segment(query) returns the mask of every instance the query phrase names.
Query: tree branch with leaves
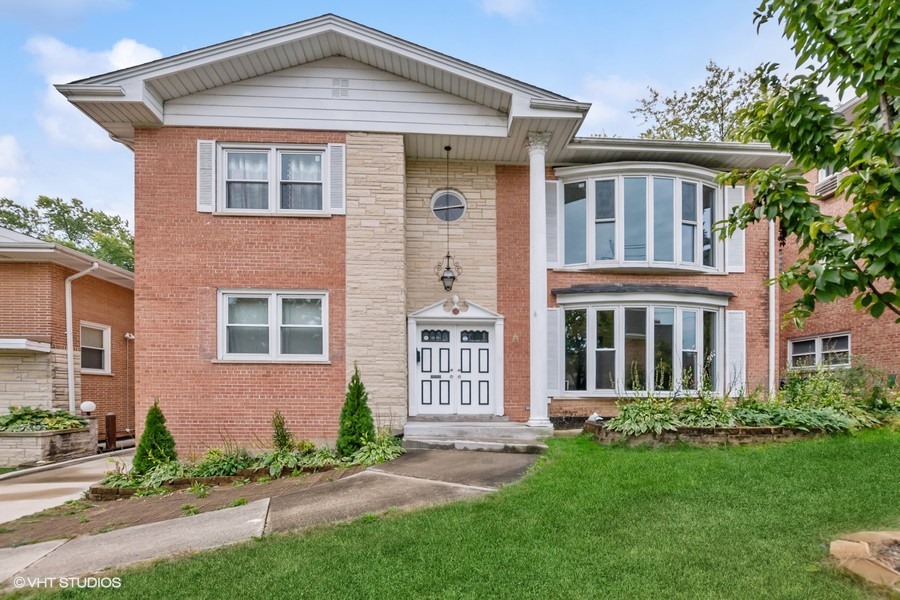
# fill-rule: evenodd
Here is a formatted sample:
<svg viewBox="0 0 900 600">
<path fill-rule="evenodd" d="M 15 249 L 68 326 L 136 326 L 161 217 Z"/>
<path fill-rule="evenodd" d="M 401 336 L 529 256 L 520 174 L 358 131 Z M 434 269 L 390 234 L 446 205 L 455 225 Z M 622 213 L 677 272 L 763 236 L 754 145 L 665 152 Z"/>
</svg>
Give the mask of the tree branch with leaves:
<svg viewBox="0 0 900 600">
<path fill-rule="evenodd" d="M 777 282 L 785 289 L 797 286 L 801 293 L 788 315 L 800 327 L 819 304 L 852 297 L 856 308 L 879 318 L 886 311 L 900 317 L 896 286 L 900 265 L 900 126 L 897 119 L 900 110 L 900 15 L 896 2 L 873 2 L 866 0 L 763 0 L 753 17 L 759 28 L 773 21 L 781 25 L 796 55 L 799 74 L 785 82 L 776 77 L 778 64 L 762 65 L 757 74 L 763 96 L 737 113 L 743 123 L 737 135 L 742 141 L 765 140 L 775 149 L 792 155 L 792 163 L 763 170 L 733 171 L 720 179 L 731 185 L 745 179 L 755 192 L 755 201 L 736 210 L 722 229 L 725 235 L 763 219 L 778 222 L 782 244 L 792 235 L 802 251 L 799 260 L 778 275 Z M 825 166 L 841 174 L 836 194 L 847 198 L 847 210 L 837 217 L 824 214 L 819 206 L 823 199 L 810 192 L 804 173 Z M 839 95 L 859 96 L 859 102 L 847 110 L 849 114 L 837 114 L 820 90 L 827 86 L 836 89 Z"/>
</svg>

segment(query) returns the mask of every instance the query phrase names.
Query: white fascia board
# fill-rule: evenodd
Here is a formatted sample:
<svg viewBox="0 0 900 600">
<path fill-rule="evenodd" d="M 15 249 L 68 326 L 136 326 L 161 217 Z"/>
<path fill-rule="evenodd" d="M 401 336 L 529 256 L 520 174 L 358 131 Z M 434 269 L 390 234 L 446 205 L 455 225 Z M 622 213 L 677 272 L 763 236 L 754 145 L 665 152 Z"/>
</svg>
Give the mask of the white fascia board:
<svg viewBox="0 0 900 600">
<path fill-rule="evenodd" d="M 670 304 L 682 306 L 694 305 L 694 306 L 727 307 L 729 298 L 722 296 L 708 296 L 696 294 L 661 293 L 645 293 L 641 292 L 627 293 L 598 293 L 570 294 L 561 294 L 557 296 L 557 304 L 565 306 L 570 305 L 611 305 L 632 304 L 636 305 L 659 304 Z"/>
<path fill-rule="evenodd" d="M 39 342 L 25 338 L 0 338 L 0 350 L 9 350 L 30 352 L 43 353 L 51 353 L 51 344 L 44 342 Z"/>
<path fill-rule="evenodd" d="M 575 151 L 609 150 L 616 151 L 650 150 L 660 152 L 668 152 L 677 153 L 687 151 L 700 154 L 742 154 L 755 156 L 774 157 L 783 158 L 785 163 L 790 159 L 790 155 L 776 150 L 767 144 L 757 143 L 722 142 L 706 142 L 675 140 L 664 140 L 621 138 L 584 138 L 576 137 L 567 145 L 566 150 Z"/>
<path fill-rule="evenodd" d="M 720 172 L 702 167 L 685 163 L 665 163 L 634 161 L 621 161 L 612 163 L 603 163 L 591 165 L 583 165 L 568 167 L 561 167 L 554 170 L 560 179 L 567 178 L 640 173 L 653 174 L 684 175 L 696 177 L 712 182 Z"/>
<path fill-rule="evenodd" d="M 557 101 L 547 101 L 521 94 L 513 94 L 510 106 L 510 117 L 531 118 L 570 119 L 583 119 L 587 111 L 583 106 L 591 107 L 582 103 Z"/>
</svg>

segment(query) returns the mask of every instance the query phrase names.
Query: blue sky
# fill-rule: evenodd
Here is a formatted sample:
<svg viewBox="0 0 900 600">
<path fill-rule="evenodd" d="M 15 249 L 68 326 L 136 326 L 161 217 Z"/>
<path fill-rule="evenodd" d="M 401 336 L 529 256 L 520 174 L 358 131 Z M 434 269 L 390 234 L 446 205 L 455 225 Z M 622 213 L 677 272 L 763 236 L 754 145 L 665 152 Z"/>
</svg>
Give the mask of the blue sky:
<svg viewBox="0 0 900 600">
<path fill-rule="evenodd" d="M 767 25 L 758 36 L 751 17 L 759 0 L 624 1 L 458 0 L 449 2 L 274 0 L 252 3 L 223 0 L 208 2 L 156 0 L 0 0 L 0 78 L 5 84 L 0 100 L 0 196 L 30 204 L 39 194 L 81 199 L 89 205 L 132 218 L 133 176 L 132 151 L 109 140 L 103 131 L 71 106 L 49 85 L 105 72 L 331 12 L 419 44 L 594 105 L 580 134 L 599 133 L 633 138 L 641 129 L 628 112 L 651 85 L 663 92 L 682 90 L 702 82 L 707 61 L 748 69 L 767 60 L 793 66 L 792 55 L 776 24 Z"/>
</svg>

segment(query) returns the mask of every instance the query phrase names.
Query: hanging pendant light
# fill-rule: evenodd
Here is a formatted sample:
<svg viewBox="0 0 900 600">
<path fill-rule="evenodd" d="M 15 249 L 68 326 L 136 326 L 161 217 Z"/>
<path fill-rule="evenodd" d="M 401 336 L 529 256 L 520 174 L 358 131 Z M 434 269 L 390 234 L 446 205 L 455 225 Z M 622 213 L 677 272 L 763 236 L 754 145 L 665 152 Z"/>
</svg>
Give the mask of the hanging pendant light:
<svg viewBox="0 0 900 600">
<path fill-rule="evenodd" d="M 460 277 L 462 270 L 458 262 L 454 260 L 450 252 L 450 218 L 445 219 L 446 225 L 446 236 L 447 248 L 446 255 L 437 264 L 434 269 L 435 274 L 439 277 L 445 291 L 452 291 L 453 283 Z M 446 154 L 446 184 L 444 198 L 450 198 L 450 172 L 449 165 L 451 146 L 444 146 Z"/>
</svg>

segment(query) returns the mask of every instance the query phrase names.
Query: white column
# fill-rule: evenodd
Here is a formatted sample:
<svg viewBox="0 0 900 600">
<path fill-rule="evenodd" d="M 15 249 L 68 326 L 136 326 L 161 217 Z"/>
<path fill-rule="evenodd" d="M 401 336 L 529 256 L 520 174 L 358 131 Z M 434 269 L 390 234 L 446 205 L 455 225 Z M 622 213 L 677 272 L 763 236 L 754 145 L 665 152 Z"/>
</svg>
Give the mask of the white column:
<svg viewBox="0 0 900 600">
<path fill-rule="evenodd" d="M 530 291 L 530 413 L 528 425 L 534 427 L 552 427 L 549 418 L 547 388 L 547 320 L 546 218 L 545 156 L 550 134 L 533 132 L 528 135 L 527 147 L 529 155 L 530 179 L 530 254 L 529 269 Z"/>
</svg>

